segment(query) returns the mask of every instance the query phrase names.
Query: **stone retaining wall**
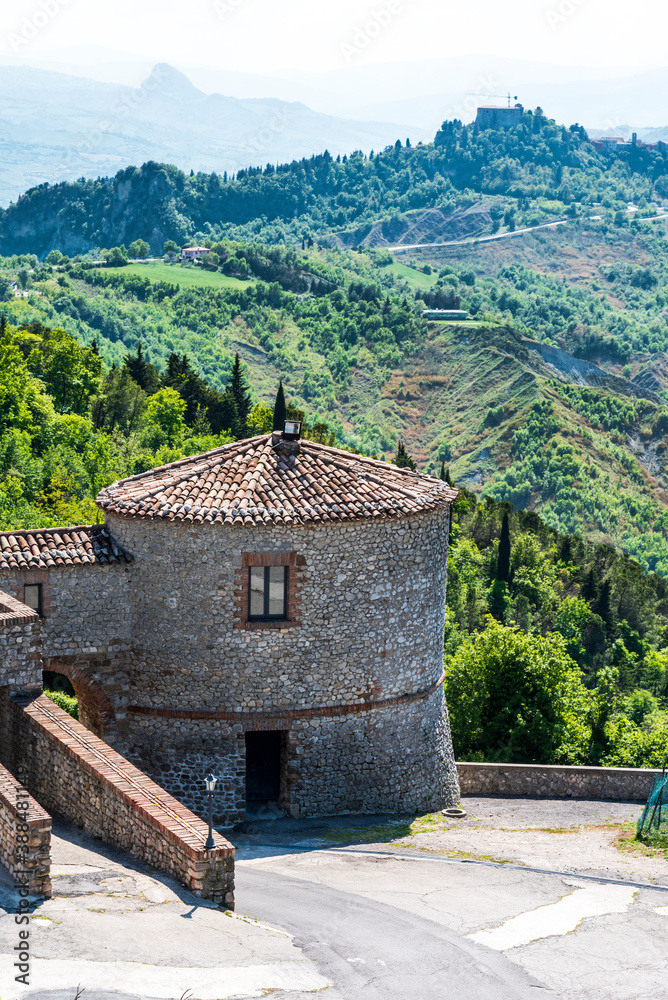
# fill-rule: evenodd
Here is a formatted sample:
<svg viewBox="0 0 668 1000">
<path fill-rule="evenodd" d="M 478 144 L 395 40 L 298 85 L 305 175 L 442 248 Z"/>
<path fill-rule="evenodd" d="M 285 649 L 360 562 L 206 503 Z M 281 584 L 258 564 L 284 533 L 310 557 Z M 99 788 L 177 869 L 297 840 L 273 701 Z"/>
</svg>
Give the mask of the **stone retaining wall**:
<svg viewBox="0 0 668 1000">
<path fill-rule="evenodd" d="M 14 692 L 41 691 L 42 679 L 41 646 L 41 622 L 37 613 L 7 593 L 0 591 L 0 687 L 7 685 Z"/>
<path fill-rule="evenodd" d="M 461 795 L 484 795 L 517 796 L 536 798 L 574 798 L 600 800 L 633 801 L 645 801 L 648 797 L 654 776 L 660 771 L 648 769 L 589 767 L 458 762 L 457 766 Z"/>
<path fill-rule="evenodd" d="M 234 905 L 234 849 L 220 834 L 215 834 L 215 847 L 211 852 L 204 849 L 208 833 L 207 825 L 128 761 L 44 696 L 27 699 L 9 699 L 5 696 L 5 724 L 11 732 L 8 767 L 25 774 L 28 789 L 45 807 L 64 816 L 106 842 L 120 847 L 179 880 L 196 895 L 211 899 L 231 909 Z"/>
<path fill-rule="evenodd" d="M 26 788 L 0 764 L 0 862 L 9 872 L 17 886 L 26 890 L 31 895 L 51 896 L 50 866 L 51 862 L 50 848 L 51 844 L 51 817 L 30 795 Z"/>
</svg>

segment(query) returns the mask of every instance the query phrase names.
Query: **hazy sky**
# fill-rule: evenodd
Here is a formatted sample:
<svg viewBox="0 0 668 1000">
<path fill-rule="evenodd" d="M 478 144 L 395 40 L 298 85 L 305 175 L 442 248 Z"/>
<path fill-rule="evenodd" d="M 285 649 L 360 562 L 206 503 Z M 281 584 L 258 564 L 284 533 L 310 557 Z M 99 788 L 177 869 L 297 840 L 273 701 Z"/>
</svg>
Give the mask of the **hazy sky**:
<svg viewBox="0 0 668 1000">
<path fill-rule="evenodd" d="M 376 0 L 112 0 L 4 0 L 0 10 L 0 44 L 2 52 L 37 56 L 50 50 L 81 45 L 100 45 L 170 62 L 207 65 L 237 71 L 264 72 L 292 68 L 307 70 L 332 69 L 348 65 L 484 52 L 566 65 L 648 67 L 666 64 L 667 7 L 661 0 L 518 0 L 505 3 L 494 0 Z"/>
</svg>

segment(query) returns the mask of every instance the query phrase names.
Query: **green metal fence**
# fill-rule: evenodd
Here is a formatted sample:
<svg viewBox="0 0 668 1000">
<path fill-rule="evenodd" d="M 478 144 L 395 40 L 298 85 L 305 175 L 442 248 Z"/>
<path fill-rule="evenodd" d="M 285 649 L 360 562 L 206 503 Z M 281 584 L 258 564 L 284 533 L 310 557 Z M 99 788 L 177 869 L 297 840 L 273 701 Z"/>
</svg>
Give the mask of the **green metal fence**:
<svg viewBox="0 0 668 1000">
<path fill-rule="evenodd" d="M 668 837 L 668 775 L 664 769 L 662 775 L 655 775 L 651 790 L 646 804 L 638 823 L 637 836 L 644 839 L 652 836 L 661 835 Z"/>
</svg>

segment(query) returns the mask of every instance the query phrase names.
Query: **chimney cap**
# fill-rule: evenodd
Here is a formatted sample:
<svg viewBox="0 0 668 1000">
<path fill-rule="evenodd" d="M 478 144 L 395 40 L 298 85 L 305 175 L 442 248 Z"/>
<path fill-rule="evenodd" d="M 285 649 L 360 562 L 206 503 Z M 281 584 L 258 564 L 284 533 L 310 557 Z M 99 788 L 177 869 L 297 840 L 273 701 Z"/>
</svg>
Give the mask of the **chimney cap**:
<svg viewBox="0 0 668 1000">
<path fill-rule="evenodd" d="M 285 420 L 284 424 L 284 428 L 281 436 L 283 440 L 294 441 L 299 441 L 301 434 L 301 421 L 293 420 Z"/>
</svg>

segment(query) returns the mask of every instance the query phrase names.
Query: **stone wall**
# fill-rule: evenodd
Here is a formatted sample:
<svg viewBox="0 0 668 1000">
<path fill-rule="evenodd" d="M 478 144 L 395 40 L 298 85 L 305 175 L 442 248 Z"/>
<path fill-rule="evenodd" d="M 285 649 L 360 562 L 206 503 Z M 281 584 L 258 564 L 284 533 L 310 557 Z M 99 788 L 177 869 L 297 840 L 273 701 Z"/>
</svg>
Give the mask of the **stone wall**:
<svg viewBox="0 0 668 1000">
<path fill-rule="evenodd" d="M 225 713 L 230 719 L 207 718 L 205 713 L 182 713 L 178 716 L 136 714 L 135 726 L 146 726 L 146 734 L 132 746 L 129 758 L 201 816 L 206 804 L 202 775 L 211 770 L 219 779 L 215 801 L 215 821 L 231 827 L 245 817 L 245 731 L 262 729 L 284 732 L 281 803 L 289 816 L 298 817 L 340 813 L 423 812 L 455 805 L 459 797 L 453 753 L 441 683 L 422 697 L 402 697 L 368 706 L 352 706 L 344 713 L 337 709 L 260 715 Z"/>
<path fill-rule="evenodd" d="M 4 722 L 11 732 L 11 745 L 5 748 L 9 758 L 3 762 L 13 771 L 21 771 L 31 794 L 45 807 L 64 816 L 106 842 L 120 847 L 179 880 L 197 895 L 212 899 L 230 908 L 234 906 L 234 849 L 220 834 L 215 834 L 215 850 L 205 851 L 208 826 L 149 778 L 44 696 L 14 701 L 5 695 Z"/>
<path fill-rule="evenodd" d="M 115 541 L 134 558 L 133 563 L 52 568 L 42 580 L 48 597 L 43 628 L 45 668 L 68 674 L 79 698 L 82 722 L 198 813 L 203 811 L 202 775 L 210 768 L 221 778 L 216 800 L 218 821 L 231 825 L 245 816 L 245 731 L 261 728 L 287 731 L 281 798 L 291 815 L 421 808 L 417 803 L 452 804 L 457 784 L 442 693 L 435 697 L 443 672 L 443 637 L 449 509 L 408 517 L 311 526 L 199 525 L 107 516 L 107 526 Z M 289 621 L 246 622 L 248 565 L 275 562 L 289 564 Z M 18 593 L 24 581 L 17 572 L 4 582 Z"/>
<path fill-rule="evenodd" d="M 13 691 L 30 691 L 41 690 L 42 678 L 41 649 L 41 622 L 37 613 L 7 593 L 0 591 L 0 687 L 7 686 Z"/>
<path fill-rule="evenodd" d="M 107 516 L 107 525 L 114 538 L 133 555 L 131 618 L 134 657 L 128 667 L 129 703 L 158 707 L 259 712 L 280 708 L 308 708 L 377 700 L 426 689 L 441 676 L 443 668 L 443 629 L 449 511 L 445 510 L 409 518 L 316 526 L 260 526 L 194 525 Z M 238 574 L 248 553 L 295 553 L 295 571 L 300 574 L 299 625 L 295 627 L 236 628 Z"/>
<path fill-rule="evenodd" d="M 51 896 L 50 866 L 51 862 L 50 848 L 51 842 L 51 817 L 29 794 L 27 790 L 0 764 L 0 862 L 10 873 L 16 886 L 25 890 L 31 895 Z"/>
<path fill-rule="evenodd" d="M 0 574 L 0 586 L 16 597 L 21 598 L 25 584 L 37 582 L 43 586 L 43 613 L 41 639 L 45 668 L 68 674 L 67 666 L 90 679 L 90 685 L 102 687 L 111 705 L 123 704 L 126 665 L 131 656 L 130 617 L 130 578 L 131 566 L 123 563 L 111 563 L 60 567 L 35 571 L 6 571 Z M 98 706 L 90 696 L 90 686 L 73 681 L 83 719 L 99 735 L 116 742 L 118 737 L 114 726 L 104 728 Z M 38 682 L 41 687 L 41 665 Z"/>
<path fill-rule="evenodd" d="M 214 821 L 230 828 L 245 818 L 245 741 L 242 725 L 215 720 L 168 719 L 137 717 L 133 733 L 145 723 L 147 727 L 146 735 L 137 737 L 127 753 L 129 759 L 199 816 L 207 816 L 208 805 L 203 776 L 210 772 L 218 778 L 214 800 Z"/>
<path fill-rule="evenodd" d="M 288 764 L 287 789 L 289 814 L 296 817 L 307 817 L 319 814 L 393 812 L 410 814 L 434 811 L 458 803 L 459 792 L 442 684 L 435 691 L 421 699 L 357 714 L 296 720 L 288 735 Z"/>
<path fill-rule="evenodd" d="M 457 762 L 461 795 L 490 795 L 538 798 L 573 798 L 621 801 L 645 801 L 648 797 L 654 776 L 658 771 L 646 769 L 479 763 Z"/>
</svg>

